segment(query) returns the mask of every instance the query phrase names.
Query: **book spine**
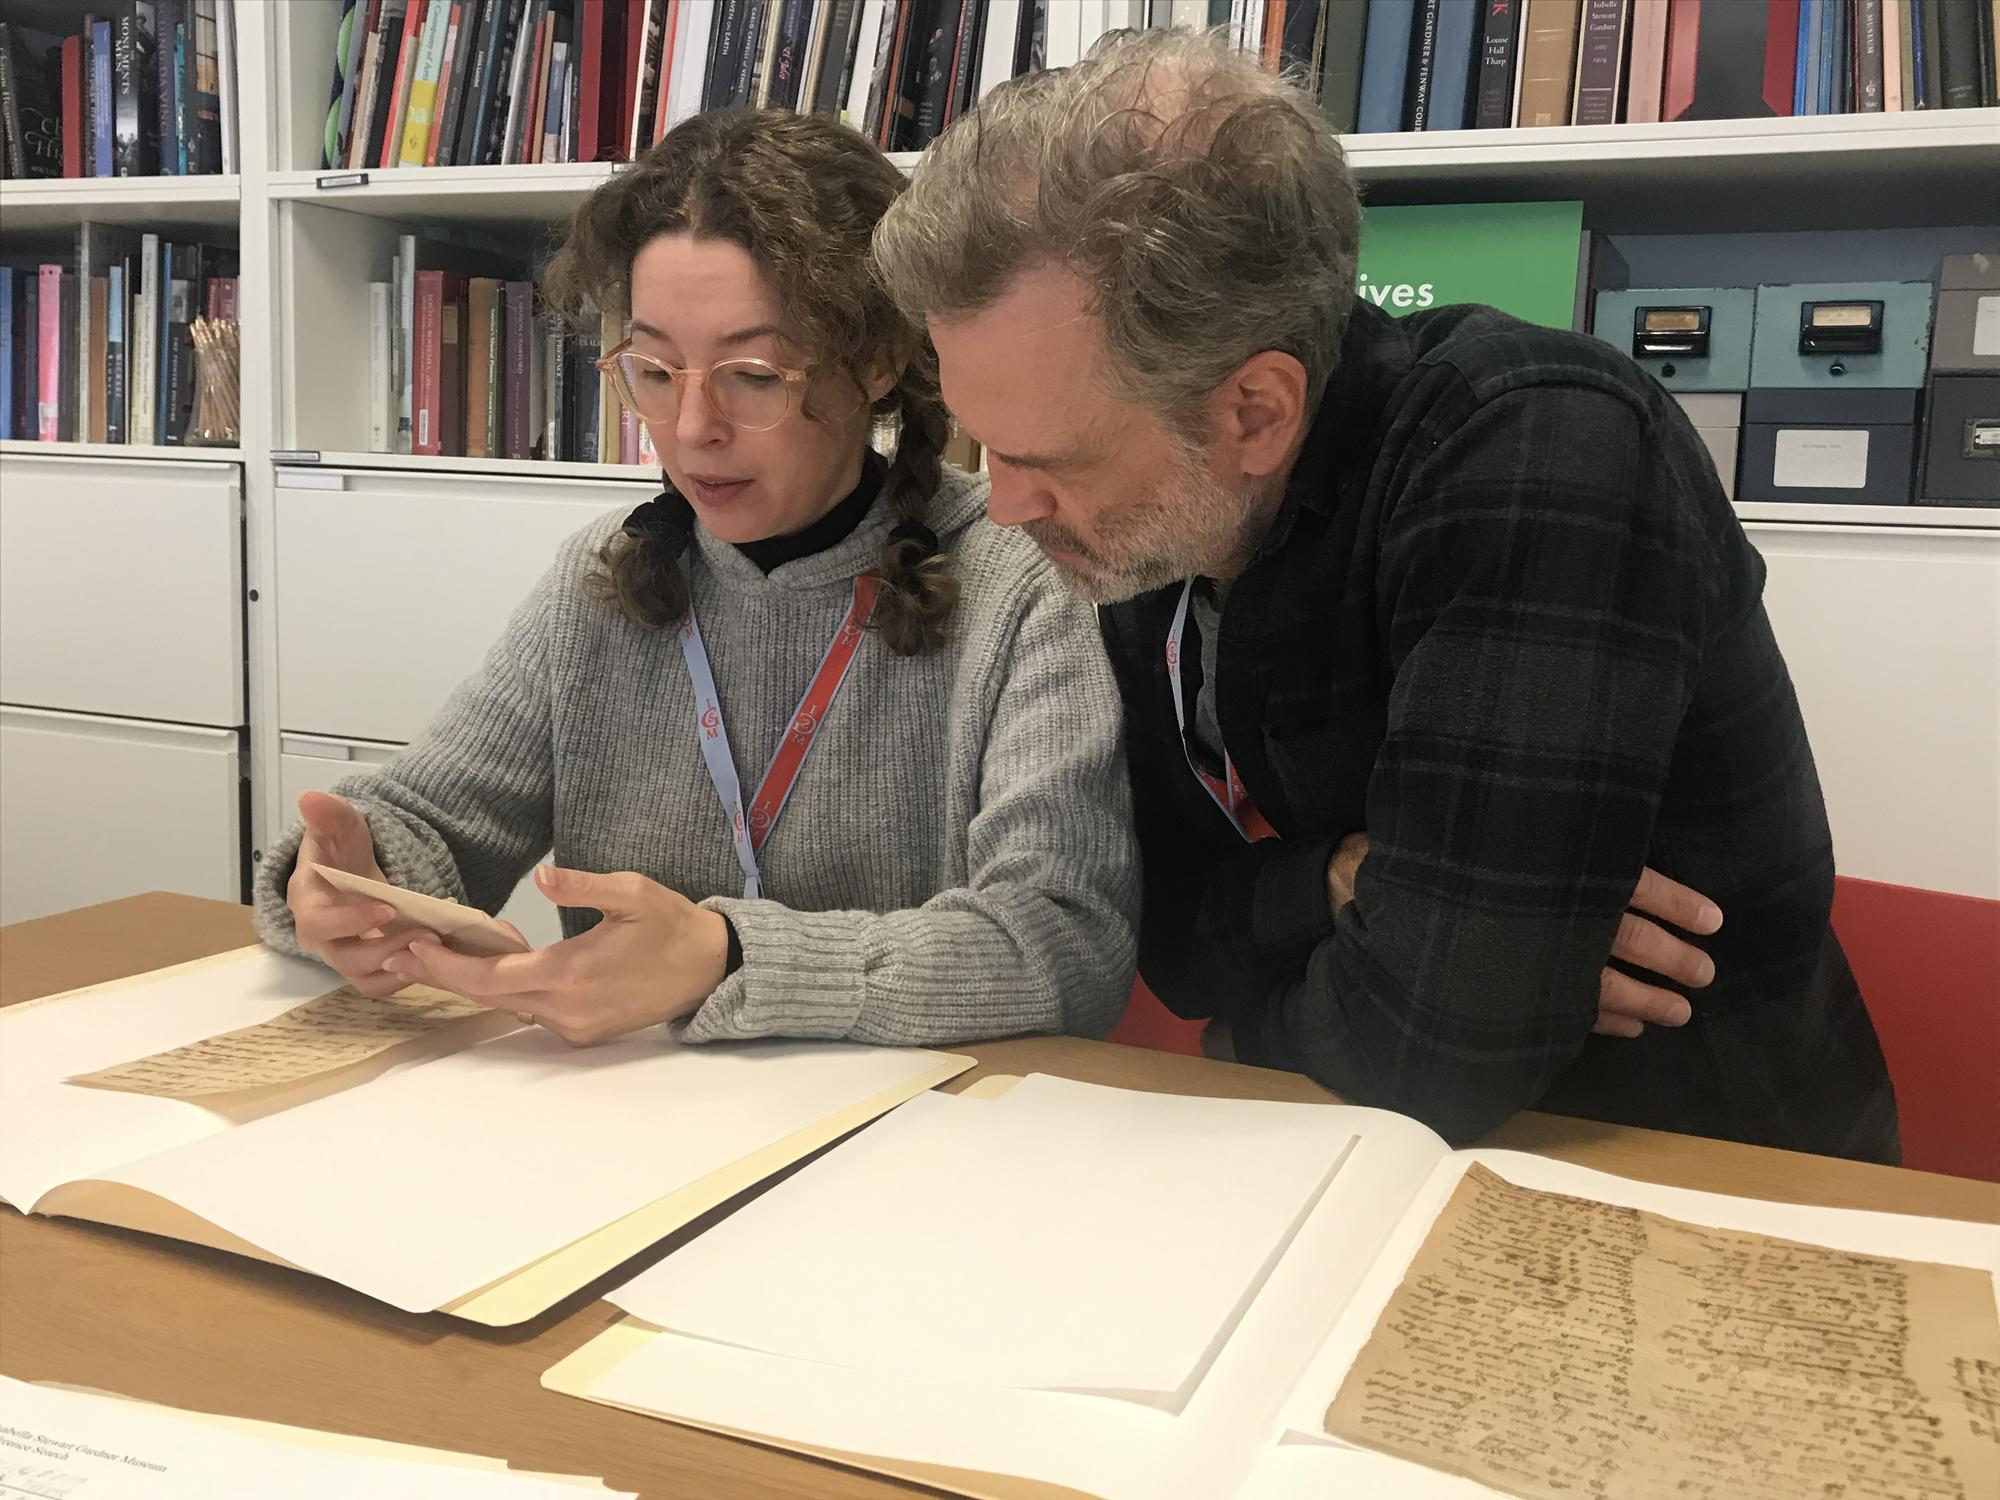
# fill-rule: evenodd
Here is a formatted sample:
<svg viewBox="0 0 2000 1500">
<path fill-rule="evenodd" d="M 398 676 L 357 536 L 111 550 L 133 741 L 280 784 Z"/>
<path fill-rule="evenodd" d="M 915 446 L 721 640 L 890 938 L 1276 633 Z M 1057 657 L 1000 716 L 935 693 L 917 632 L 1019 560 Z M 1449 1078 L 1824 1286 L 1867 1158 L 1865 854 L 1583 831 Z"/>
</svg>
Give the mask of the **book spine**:
<svg viewBox="0 0 2000 1500">
<path fill-rule="evenodd" d="M 552 19 L 547 7 L 541 7 L 532 34 L 532 47 L 525 79 L 525 89 L 514 159 L 521 164 L 532 164 L 537 161 L 541 143 L 542 121 L 547 102 L 547 85 L 552 59 Z"/>
<path fill-rule="evenodd" d="M 392 378 L 391 344 L 393 324 L 392 309 L 393 285 L 379 282 L 369 285 L 370 324 L 369 451 L 375 453 L 391 452 L 390 407 L 390 389 Z"/>
<path fill-rule="evenodd" d="M 760 65 L 764 36 L 770 22 L 769 9 L 774 0 L 745 0 L 743 44 L 735 62 L 736 71 L 727 103 L 735 107 L 749 107 L 752 103 Z"/>
<path fill-rule="evenodd" d="M 1821 114 L 1845 114 L 1849 110 L 1854 60 L 1849 24 L 1851 0 L 1832 0 L 1826 8 L 1829 17 L 1823 68 L 1823 89 Z"/>
<path fill-rule="evenodd" d="M 371 32 L 365 40 L 360 83 L 357 90 L 354 123 L 343 165 L 350 170 L 365 166 L 370 159 L 368 148 L 374 125 L 381 67 L 382 39 L 378 32 Z"/>
<path fill-rule="evenodd" d="M 812 112 L 837 117 L 846 96 L 843 88 L 860 14 L 860 0 L 827 0 L 824 35 L 810 89 Z M 986 22 L 991 27 L 994 18 L 989 14 Z"/>
<path fill-rule="evenodd" d="M 474 278 L 469 284 L 466 346 L 465 453 L 467 457 L 481 459 L 488 457 L 488 430 L 486 418 L 488 383 L 487 359 L 490 345 L 487 323 L 491 282 L 486 278 Z"/>
<path fill-rule="evenodd" d="M 24 439 L 35 440 L 39 438 L 40 293 L 38 269 L 28 268 L 22 271 L 21 305 L 16 338 L 19 359 L 16 396 L 16 433 Z"/>
<path fill-rule="evenodd" d="M 101 444 L 109 441 L 109 345 L 107 324 L 109 313 L 109 277 L 93 277 L 80 291 L 90 315 L 89 325 L 86 391 L 89 398 L 87 419 L 80 419 L 80 425 L 87 425 L 88 441 Z"/>
<path fill-rule="evenodd" d="M 438 166 L 454 77 L 453 70 L 459 48 L 464 7 L 454 3 L 449 11 L 430 123 L 423 153 L 423 165 Z"/>
<path fill-rule="evenodd" d="M 82 37 L 69 37 L 63 42 L 60 55 L 60 110 L 62 121 L 62 175 L 66 178 L 85 177 L 85 141 L 83 43 Z"/>
<path fill-rule="evenodd" d="M 515 460 L 531 457 L 532 435 L 530 431 L 533 323 L 531 283 L 510 281 L 505 288 L 505 338 L 504 457 Z"/>
<path fill-rule="evenodd" d="M 9 177 L 22 180 L 29 175 L 25 131 L 14 57 L 14 40 L 9 23 L 0 22 L 0 141 L 6 152 Z"/>
<path fill-rule="evenodd" d="M 636 465 L 639 460 L 638 424 L 635 415 L 628 409 L 621 409 L 618 416 L 618 463 L 625 465 Z"/>
<path fill-rule="evenodd" d="M 551 75 L 549 91 L 550 103 L 545 117 L 540 157 L 543 162 L 562 161 L 567 137 L 565 121 L 568 114 L 569 86 L 568 45 L 558 41 L 552 48 Z"/>
<path fill-rule="evenodd" d="M 875 43 L 874 59 L 868 70 L 869 78 L 865 107 L 860 118 L 862 133 L 879 144 L 885 133 L 888 108 L 888 83 L 901 30 L 908 20 L 902 0 L 893 0 L 884 7 Z"/>
<path fill-rule="evenodd" d="M 492 457 L 500 454 L 504 443 L 505 349 L 503 286 L 496 281 L 492 283 L 486 306 L 486 390 L 484 416 L 485 430 L 485 456 Z"/>
<path fill-rule="evenodd" d="M 563 441 L 563 401 L 566 387 L 563 342 L 559 320 L 551 317 L 544 320 L 542 369 L 544 385 L 542 409 L 542 455 L 545 460 L 556 461 L 567 457 Z"/>
<path fill-rule="evenodd" d="M 464 456 L 466 433 L 466 354 L 465 329 L 467 314 L 462 281 L 454 276 L 447 284 L 445 297 L 440 310 L 440 443 L 444 454 Z"/>
<path fill-rule="evenodd" d="M 418 272 L 415 236 L 401 236 L 397 262 L 397 355 L 396 452 L 407 455 L 413 451 L 415 412 L 415 368 L 418 352 L 415 336 L 415 289 Z"/>
<path fill-rule="evenodd" d="M 221 85 L 219 61 L 219 32 L 216 16 L 216 0 L 195 0 L 195 23 L 190 40 L 193 57 L 193 91 L 190 103 L 192 126 L 193 171 L 203 174 L 217 174 L 223 170 L 222 147 Z"/>
<path fill-rule="evenodd" d="M 1652 123 L 1661 120 L 1669 11 L 1667 0 L 1633 0 L 1626 103 L 1624 117 L 1628 123 Z"/>
<path fill-rule="evenodd" d="M 1484 12 L 1476 81 L 1473 126 L 1479 129 L 1505 128 L 1511 124 L 1518 7 L 1514 0 L 1483 0 Z"/>
<path fill-rule="evenodd" d="M 475 70 L 472 94 L 455 165 L 483 165 L 489 161 L 488 150 L 497 80 L 502 75 L 503 59 L 511 36 L 512 0 L 481 0 L 483 12 L 481 50 Z"/>
<path fill-rule="evenodd" d="M 113 47 L 114 137 L 114 169 L 117 176 L 134 176 L 143 174 L 139 110 L 141 102 L 137 71 L 137 21 L 134 13 L 128 12 L 119 18 Z"/>
<path fill-rule="evenodd" d="M 93 176 L 106 177 L 116 175 L 115 154 L 115 130 L 116 96 L 114 92 L 113 37 L 111 22 L 106 21 L 94 22 L 92 45 L 92 76 Z"/>
<path fill-rule="evenodd" d="M 441 452 L 441 384 L 443 272 L 419 271 L 415 277 L 413 346 L 416 362 L 414 389 L 414 423 L 411 452 L 420 456 L 438 456 Z"/>
<path fill-rule="evenodd" d="M 802 87 L 801 83 L 813 7 L 810 0 L 787 0 L 779 21 L 778 43 L 775 56 L 770 103 L 773 108 L 797 110 L 801 99 Z"/>
<path fill-rule="evenodd" d="M 126 444 L 129 434 L 131 362 L 130 317 L 130 278 L 128 261 L 108 268 L 108 293 L 106 314 L 107 372 L 107 396 L 106 441 L 116 444 Z"/>
<path fill-rule="evenodd" d="M 458 153 L 470 95 L 475 84 L 477 59 L 481 42 L 480 30 L 481 0 L 463 0 L 458 31 L 450 66 L 450 82 L 439 109 L 440 123 L 436 165 L 454 165 L 459 163 Z"/>
<path fill-rule="evenodd" d="M 176 89 L 176 38 L 182 0 L 155 0 L 154 73 L 155 134 L 159 173 L 163 175 L 179 175 L 179 165 L 174 105 Z"/>
<path fill-rule="evenodd" d="M 537 0 L 525 0 L 518 33 L 511 41 L 511 56 L 504 80 L 496 80 L 495 116 L 500 131 L 494 160 L 503 165 L 516 164 L 527 73 L 531 70 L 535 35 L 532 23 Z"/>
<path fill-rule="evenodd" d="M 175 445 L 183 444 L 193 401 L 193 348 L 190 330 L 196 289 L 192 265 L 195 254 L 194 247 L 178 247 L 177 252 L 183 262 L 175 268 L 170 287 L 168 342 L 169 356 L 166 406 L 168 417 L 164 442 Z"/>
<path fill-rule="evenodd" d="M 711 24 L 711 42 L 710 55 L 702 86 L 703 109 L 719 107 L 727 103 L 734 84 L 738 52 L 743 36 L 742 29 L 746 0 L 718 0 Z"/>
<path fill-rule="evenodd" d="M 641 145 L 661 140 L 676 118 L 677 90 L 685 81 L 680 63 L 689 43 L 690 18 L 685 0 L 666 0 L 662 33 L 657 59 L 657 84 L 650 131 Z"/>
<path fill-rule="evenodd" d="M 159 241 L 157 235 L 147 234 L 142 237 L 138 271 L 139 283 L 134 305 L 130 335 L 133 348 L 130 424 L 132 443 L 145 445 L 155 442 L 156 379 L 154 375 L 157 343 Z"/>
<path fill-rule="evenodd" d="M 1417 131 L 1427 129 L 1431 111 L 1431 91 L 1436 62 L 1438 31 L 1442 0 L 1417 0 L 1417 7 L 1413 18 L 1402 124 L 1403 129 Z"/>
<path fill-rule="evenodd" d="M 60 318 L 58 335 L 60 374 L 57 393 L 59 438 L 74 442 L 86 437 L 86 429 L 80 425 L 81 408 L 78 400 L 81 374 L 88 371 L 87 361 L 65 363 L 62 351 L 78 350 L 77 332 L 80 319 L 80 280 L 73 271 L 60 272 L 58 297 Z"/>
<path fill-rule="evenodd" d="M 395 165 L 402 167 L 424 165 L 435 111 L 438 77 L 443 55 L 443 33 L 449 22 L 449 10 L 444 0 L 433 0 L 427 10 L 412 66 Z"/>
<path fill-rule="evenodd" d="M 38 267 L 39 298 L 37 419 L 36 436 L 41 442 L 61 441 L 60 423 L 62 408 L 61 381 L 62 267 L 50 264 Z"/>
<path fill-rule="evenodd" d="M 1938 58 L 1941 108 L 1975 108 L 1984 103 L 1980 75 L 1981 52 L 1980 21 L 1976 4 L 1965 0 L 1939 5 Z"/>
<path fill-rule="evenodd" d="M 1401 129 L 1415 18 L 1415 0 L 1369 0 L 1361 73 L 1356 128 L 1361 133 L 1391 133 Z"/>
<path fill-rule="evenodd" d="M 239 173 L 238 146 L 238 126 L 239 100 L 237 84 L 238 49 L 236 41 L 236 15 L 233 0 L 218 0 L 220 7 L 216 29 L 220 102 L 218 131 L 220 168 L 226 174 Z"/>
<path fill-rule="evenodd" d="M 1580 9 L 1576 0 L 1528 0 L 1525 25 L 1519 123 L 1524 126 L 1558 126 L 1570 123 Z"/>
<path fill-rule="evenodd" d="M 1471 127 L 1473 104 L 1473 80 L 1481 41 L 1480 28 L 1483 21 L 1480 0 L 1444 0 L 1440 16 L 1436 60 L 1433 71 L 1432 96 L 1427 115 L 1428 130 L 1457 130 Z"/>
<path fill-rule="evenodd" d="M 1855 26 L 1856 110 L 1863 113 L 1882 112 L 1885 108 L 1885 55 L 1882 0 L 1858 0 Z"/>
<path fill-rule="evenodd" d="M 602 81 L 607 61 L 605 27 L 607 0 L 579 0 L 578 108 L 579 159 L 587 162 L 605 159 L 601 155 L 605 144 L 601 121 Z"/>
<path fill-rule="evenodd" d="M 180 175 L 191 175 L 195 170 L 196 149 L 194 139 L 196 134 L 194 77 L 195 59 L 192 12 L 184 5 L 174 35 L 174 101 L 175 149 Z"/>
<path fill-rule="evenodd" d="M 16 273 L 12 268 L 0 265 L 0 441 L 13 439 L 16 435 L 14 416 L 15 387 L 14 382 L 18 359 L 15 322 L 16 296 Z M 4 46 L 4 39 L 0 39 L 0 46 Z"/>
<path fill-rule="evenodd" d="M 1579 125 L 1598 125 L 1618 123 L 1621 77 L 1623 68 L 1627 0 L 1585 0 L 1579 43 L 1573 122 Z"/>
</svg>

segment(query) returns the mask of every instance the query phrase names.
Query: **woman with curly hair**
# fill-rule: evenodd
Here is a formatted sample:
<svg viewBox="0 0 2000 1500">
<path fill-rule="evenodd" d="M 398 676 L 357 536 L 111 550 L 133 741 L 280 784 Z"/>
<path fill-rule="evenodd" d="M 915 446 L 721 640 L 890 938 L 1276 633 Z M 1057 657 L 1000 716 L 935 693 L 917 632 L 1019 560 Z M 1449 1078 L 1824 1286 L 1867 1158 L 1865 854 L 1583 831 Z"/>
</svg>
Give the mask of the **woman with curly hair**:
<svg viewBox="0 0 2000 1500">
<path fill-rule="evenodd" d="M 927 1045 L 1039 1030 L 1103 1034 L 1119 1016 L 1131 984 L 1137 877 L 1116 690 L 1088 607 L 1070 595 L 1031 541 L 984 520 L 985 481 L 948 468 L 934 355 L 871 276 L 869 239 L 904 177 L 860 135 L 820 117 L 714 111 L 682 124 L 580 207 L 544 281 L 552 305 L 594 325 L 601 307 L 630 315 L 631 337 L 601 363 L 619 397 L 649 428 L 668 486 L 656 500 L 579 533 L 422 737 L 387 767 L 301 799 L 301 820 L 263 863 L 256 892 L 260 932 L 273 946 L 318 957 L 369 994 L 423 982 L 454 990 L 587 1043 L 673 1020 L 689 1042 L 779 1035 Z M 536 883 L 563 911 L 564 941 L 495 959 L 457 953 L 372 901 L 342 894 L 308 866 L 329 865 L 496 911 L 541 850 L 554 848 Z M 869 438 L 894 426 L 886 460 Z"/>
</svg>

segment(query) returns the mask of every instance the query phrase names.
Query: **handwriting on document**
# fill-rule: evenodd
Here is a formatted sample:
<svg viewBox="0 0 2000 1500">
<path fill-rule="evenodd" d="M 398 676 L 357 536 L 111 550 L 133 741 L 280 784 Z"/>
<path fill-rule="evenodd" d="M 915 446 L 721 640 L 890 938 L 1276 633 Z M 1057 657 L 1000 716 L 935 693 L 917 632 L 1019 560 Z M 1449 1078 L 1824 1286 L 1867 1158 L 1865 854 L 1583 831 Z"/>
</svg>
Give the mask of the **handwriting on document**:
<svg viewBox="0 0 2000 1500">
<path fill-rule="evenodd" d="M 2000 1325 L 1988 1272 L 1866 1255 L 1676 1221 L 1652 1213 L 1520 1187 L 1474 1164 L 1435 1223 L 1326 1415 L 1329 1434 L 1536 1500 L 1989 1500 L 2000 1492 Z"/>
<path fill-rule="evenodd" d="M 386 999 L 373 999 L 344 986 L 261 1023 L 208 1038 L 68 1080 L 88 1087 L 192 1100 L 292 1084 L 354 1065 L 396 1047 L 492 1016 L 488 1007 L 438 990 L 418 986 Z"/>
</svg>

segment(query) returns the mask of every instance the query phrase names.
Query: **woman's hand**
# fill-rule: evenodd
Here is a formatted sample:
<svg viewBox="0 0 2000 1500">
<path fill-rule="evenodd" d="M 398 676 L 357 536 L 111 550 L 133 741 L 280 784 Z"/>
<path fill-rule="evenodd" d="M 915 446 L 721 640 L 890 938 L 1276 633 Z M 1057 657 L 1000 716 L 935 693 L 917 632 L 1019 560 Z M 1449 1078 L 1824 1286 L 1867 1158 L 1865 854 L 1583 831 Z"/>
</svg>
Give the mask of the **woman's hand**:
<svg viewBox="0 0 2000 1500">
<path fill-rule="evenodd" d="M 393 909 L 382 902 L 338 890 L 309 866 L 319 864 L 380 881 L 386 879 L 376 859 L 369 827 L 355 807 L 335 795 L 314 791 L 303 794 L 298 805 L 307 827 L 286 892 L 301 950 L 320 959 L 362 994 L 379 998 L 397 992 L 409 982 L 384 967 L 389 958 L 406 947 L 419 930 L 397 918 Z"/>
<path fill-rule="evenodd" d="M 597 909 L 604 919 L 589 931 L 534 952 L 488 959 L 454 953 L 430 934 L 420 934 L 387 963 L 402 984 L 425 983 L 536 1021 L 575 1045 L 589 1045 L 686 1015 L 700 1006 L 727 975 L 728 927 L 722 915 L 700 908 L 680 894 L 636 873 L 594 874 L 545 866 L 536 871 L 537 886 L 558 906 Z"/>
</svg>

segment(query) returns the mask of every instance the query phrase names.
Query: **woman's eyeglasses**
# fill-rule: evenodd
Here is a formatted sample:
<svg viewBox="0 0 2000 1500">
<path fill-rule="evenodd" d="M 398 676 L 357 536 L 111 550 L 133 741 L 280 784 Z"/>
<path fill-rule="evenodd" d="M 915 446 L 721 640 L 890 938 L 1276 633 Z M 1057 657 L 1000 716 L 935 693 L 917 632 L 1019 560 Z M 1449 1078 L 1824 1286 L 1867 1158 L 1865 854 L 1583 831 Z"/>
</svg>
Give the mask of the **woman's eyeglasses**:
<svg viewBox="0 0 2000 1500">
<path fill-rule="evenodd" d="M 813 372 L 781 367 L 758 358 L 732 358 L 719 361 L 702 370 L 677 368 L 632 349 L 629 339 L 596 363 L 599 370 L 609 378 L 620 400 L 639 418 L 649 424 L 670 424 L 676 421 L 685 386 L 698 382 L 715 412 L 724 421 L 744 431 L 766 431 L 779 425 L 797 406 Z"/>
</svg>

